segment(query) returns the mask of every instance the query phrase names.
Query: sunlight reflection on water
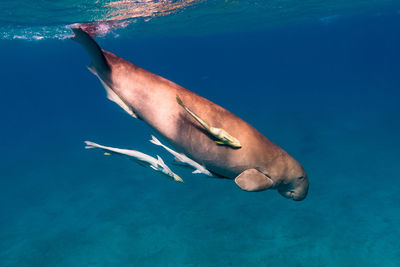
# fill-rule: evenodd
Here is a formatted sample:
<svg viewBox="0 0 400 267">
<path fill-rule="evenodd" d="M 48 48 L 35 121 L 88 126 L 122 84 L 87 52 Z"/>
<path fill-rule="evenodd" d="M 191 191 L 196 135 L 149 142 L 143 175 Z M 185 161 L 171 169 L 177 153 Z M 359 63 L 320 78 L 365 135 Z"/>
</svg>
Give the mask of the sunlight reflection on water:
<svg viewBox="0 0 400 267">
<path fill-rule="evenodd" d="M 21 39 L 26 40 L 65 39 L 71 37 L 70 26 L 80 25 L 94 35 L 115 37 L 122 36 L 160 36 L 183 35 L 203 35 L 230 32 L 239 32 L 278 27 L 282 25 L 299 24 L 312 21 L 326 24 L 340 19 L 350 15 L 373 12 L 378 13 L 390 12 L 395 13 L 399 10 L 400 0 L 385 0 L 375 1 L 355 0 L 351 1 L 345 0 L 306 0 L 302 1 L 288 0 L 264 1 L 245 0 L 241 1 L 233 0 L 101 0 L 94 1 L 86 0 L 68 0 L 58 1 L 38 0 L 33 3 L 29 0 L 1 0 L 0 5 L 0 39 Z M 117 34 L 116 29 L 126 29 Z"/>
</svg>

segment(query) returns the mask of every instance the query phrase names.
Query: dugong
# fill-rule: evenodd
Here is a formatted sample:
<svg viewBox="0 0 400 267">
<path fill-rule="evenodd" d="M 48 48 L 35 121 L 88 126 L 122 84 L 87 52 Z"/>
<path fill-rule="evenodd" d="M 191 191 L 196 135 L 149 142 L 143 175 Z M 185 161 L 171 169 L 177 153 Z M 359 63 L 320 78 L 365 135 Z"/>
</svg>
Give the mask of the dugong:
<svg viewBox="0 0 400 267">
<path fill-rule="evenodd" d="M 73 39 L 82 45 L 91 57 L 92 61 L 88 68 L 99 78 L 106 90 L 109 99 L 117 103 L 130 115 L 146 122 L 173 146 L 218 176 L 235 180 L 236 184 L 244 191 L 260 191 L 268 189 L 276 189 L 282 196 L 298 201 L 302 200 L 307 196 L 309 184 L 305 170 L 297 161 L 281 148 L 268 139 L 253 127 L 232 113 L 218 105 L 166 79 L 141 68 L 109 52 L 102 50 L 91 36 L 79 28 L 73 28 L 74 35 Z M 225 130 L 240 141 L 242 148 L 236 149 L 231 147 L 218 145 L 213 138 L 176 101 L 177 94 L 193 112 L 213 126 Z"/>
</svg>

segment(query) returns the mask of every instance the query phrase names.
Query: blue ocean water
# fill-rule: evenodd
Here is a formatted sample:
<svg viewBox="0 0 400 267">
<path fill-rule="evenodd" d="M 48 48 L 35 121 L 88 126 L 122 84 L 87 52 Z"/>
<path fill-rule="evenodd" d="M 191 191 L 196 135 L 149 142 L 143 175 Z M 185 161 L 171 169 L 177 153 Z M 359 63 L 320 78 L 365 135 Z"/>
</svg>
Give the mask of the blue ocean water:
<svg viewBox="0 0 400 267">
<path fill-rule="evenodd" d="M 170 4 L 187 4 L 152 15 L 139 13 L 126 19 L 97 24 L 102 29 L 98 42 L 105 49 L 187 88 L 226 108 L 247 121 L 291 154 L 306 168 L 310 181 L 309 195 L 303 202 L 286 200 L 275 191 L 252 193 L 241 191 L 233 181 L 191 174 L 187 169 L 171 166 L 184 180 L 185 184 L 175 183 L 161 175 L 120 157 L 105 157 L 100 152 L 84 150 L 83 140 L 90 140 L 110 146 L 135 149 L 154 155 L 159 154 L 170 164 L 171 156 L 148 142 L 153 130 L 143 122 L 132 119 L 106 98 L 100 83 L 85 67 L 91 61 L 82 48 L 67 38 L 70 34 L 66 25 L 101 20 L 101 15 L 93 20 L 83 19 L 69 9 L 51 7 L 51 11 L 64 12 L 65 18 L 40 24 L 40 20 L 50 16 L 40 9 L 24 24 L 22 10 L 1 13 L 0 55 L 2 59 L 0 111 L 0 266 L 398 266 L 400 261 L 400 203 L 398 174 L 400 141 L 399 105 L 400 72 L 400 4 L 395 1 L 383 1 L 385 5 L 366 5 L 367 1 L 354 1 L 351 5 L 339 0 L 335 6 L 311 1 L 306 6 L 289 8 L 291 1 L 280 1 L 274 8 L 238 1 L 189 3 L 165 1 Z M 9 0 L 1 5 L 11 5 Z"/>
</svg>

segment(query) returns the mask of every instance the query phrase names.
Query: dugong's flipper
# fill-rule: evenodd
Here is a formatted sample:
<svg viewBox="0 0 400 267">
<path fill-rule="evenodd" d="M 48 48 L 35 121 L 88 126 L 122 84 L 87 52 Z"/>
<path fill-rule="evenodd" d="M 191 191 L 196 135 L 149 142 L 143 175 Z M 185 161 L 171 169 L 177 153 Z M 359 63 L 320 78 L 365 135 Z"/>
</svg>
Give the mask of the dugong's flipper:
<svg viewBox="0 0 400 267">
<path fill-rule="evenodd" d="M 235 178 L 235 182 L 242 190 L 249 191 L 260 191 L 265 190 L 269 188 L 273 185 L 274 182 L 268 177 L 262 173 L 255 169 L 248 169 L 243 172 Z"/>
</svg>

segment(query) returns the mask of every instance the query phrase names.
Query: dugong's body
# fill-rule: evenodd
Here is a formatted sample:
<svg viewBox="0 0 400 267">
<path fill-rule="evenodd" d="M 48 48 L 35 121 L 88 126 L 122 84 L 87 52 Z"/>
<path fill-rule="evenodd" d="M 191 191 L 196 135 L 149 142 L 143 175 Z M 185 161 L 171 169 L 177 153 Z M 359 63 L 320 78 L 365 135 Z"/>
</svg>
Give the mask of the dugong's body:
<svg viewBox="0 0 400 267">
<path fill-rule="evenodd" d="M 149 124 L 161 135 L 165 137 L 172 145 L 219 176 L 235 179 L 238 186 L 247 191 L 259 191 L 272 188 L 277 189 L 283 196 L 297 200 L 301 200 L 306 197 L 308 189 L 308 182 L 306 174 L 301 165 L 285 151 L 265 137 L 253 127 L 235 115 L 223 108 L 200 96 L 168 80 L 141 68 L 113 54 L 100 49 L 96 42 L 87 34 L 80 29 L 72 29 L 75 33 L 74 39 L 84 46 L 92 58 L 92 63 L 89 68 L 100 78 L 107 89 L 113 91 L 130 110 L 135 115 Z M 241 142 L 242 148 L 236 149 L 226 146 L 217 145 L 213 139 L 202 128 L 176 101 L 177 94 L 192 111 L 205 120 L 212 126 L 224 129 Z"/>
</svg>

